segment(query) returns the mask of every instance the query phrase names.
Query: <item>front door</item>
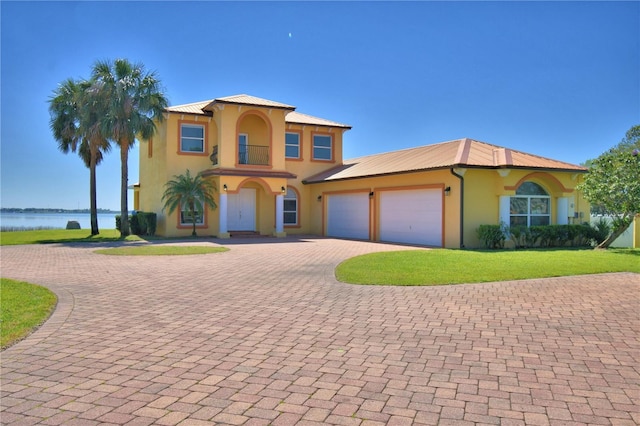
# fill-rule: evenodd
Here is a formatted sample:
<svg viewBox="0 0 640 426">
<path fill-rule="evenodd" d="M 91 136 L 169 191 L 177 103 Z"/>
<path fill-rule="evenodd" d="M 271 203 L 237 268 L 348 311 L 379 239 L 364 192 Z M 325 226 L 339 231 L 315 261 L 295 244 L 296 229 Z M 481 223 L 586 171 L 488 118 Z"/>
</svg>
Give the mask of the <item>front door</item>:
<svg viewBox="0 0 640 426">
<path fill-rule="evenodd" d="M 227 226 L 230 231 L 256 231 L 256 189 L 252 188 L 243 188 L 236 194 L 228 194 L 227 215 Z"/>
</svg>

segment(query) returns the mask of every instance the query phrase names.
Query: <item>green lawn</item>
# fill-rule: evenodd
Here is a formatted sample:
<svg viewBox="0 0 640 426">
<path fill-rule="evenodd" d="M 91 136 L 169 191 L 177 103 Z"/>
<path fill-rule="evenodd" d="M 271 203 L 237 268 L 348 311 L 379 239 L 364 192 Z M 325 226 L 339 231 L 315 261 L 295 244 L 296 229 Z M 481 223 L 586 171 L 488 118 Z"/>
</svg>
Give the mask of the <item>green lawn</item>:
<svg viewBox="0 0 640 426">
<path fill-rule="evenodd" d="M 438 249 L 436 250 L 416 250 L 374 253 L 360 256 L 346 260 L 337 267 L 336 272 L 337 279 L 344 282 L 356 284 L 404 285 L 434 285 L 485 282 L 615 272 L 631 272 L 640 273 L 640 249 L 583 250 L 571 249 L 479 251 Z"/>
<path fill-rule="evenodd" d="M 12 245 L 29 244 L 52 243 L 87 242 L 102 242 L 125 241 L 142 241 L 142 238 L 132 235 L 122 238 L 116 229 L 106 229 L 100 230 L 100 234 L 92 237 L 89 230 L 73 230 L 55 229 L 53 230 L 13 231 L 9 232 L 0 232 L 0 245 Z"/>
<path fill-rule="evenodd" d="M 139 255 L 143 256 L 150 255 L 184 255 L 203 254 L 225 252 L 230 249 L 223 247 L 193 246 L 159 245 L 155 246 L 151 245 L 144 245 L 142 246 L 132 246 L 104 249 L 100 249 L 93 251 L 96 253 L 108 255 Z"/>
<path fill-rule="evenodd" d="M 30 334 L 32 330 L 43 323 L 49 316 L 55 307 L 57 300 L 56 296 L 46 288 L 28 283 L 2 278 L 0 282 L 0 298 L 2 302 L 0 306 L 0 347 L 4 348 L 16 342 Z"/>
</svg>

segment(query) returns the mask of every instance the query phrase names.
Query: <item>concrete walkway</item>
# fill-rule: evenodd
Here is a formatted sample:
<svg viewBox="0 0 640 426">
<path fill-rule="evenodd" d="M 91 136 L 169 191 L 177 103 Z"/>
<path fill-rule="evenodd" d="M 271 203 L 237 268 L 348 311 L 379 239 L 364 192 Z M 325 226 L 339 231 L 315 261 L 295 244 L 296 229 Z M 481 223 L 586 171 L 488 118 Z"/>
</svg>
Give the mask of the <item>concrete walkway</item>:
<svg viewBox="0 0 640 426">
<path fill-rule="evenodd" d="M 1 353 L 1 425 L 23 424 L 240 425 L 401 425 L 418 424 L 567 425 L 571 424 L 640 425 L 640 275 L 624 273 L 513 282 L 435 287 L 368 287 L 337 283 L 333 270 L 340 261 L 355 255 L 404 247 L 371 243 L 312 238 L 306 239 L 223 241 L 232 250 L 218 254 L 166 257 L 119 257 L 94 254 L 95 245 L 38 245 L 1 247 L 1 276 L 42 284 L 55 291 L 60 300 L 54 315 L 32 336 Z"/>
</svg>

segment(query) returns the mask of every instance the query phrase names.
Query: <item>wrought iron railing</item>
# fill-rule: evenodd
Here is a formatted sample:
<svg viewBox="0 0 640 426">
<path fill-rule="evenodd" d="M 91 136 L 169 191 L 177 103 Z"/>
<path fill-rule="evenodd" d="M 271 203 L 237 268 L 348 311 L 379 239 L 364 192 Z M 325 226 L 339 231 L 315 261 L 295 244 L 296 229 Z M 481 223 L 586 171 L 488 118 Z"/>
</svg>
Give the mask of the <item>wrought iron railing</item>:
<svg viewBox="0 0 640 426">
<path fill-rule="evenodd" d="M 238 154 L 239 164 L 260 165 L 269 165 L 269 146 L 241 145 L 239 148 Z"/>
</svg>

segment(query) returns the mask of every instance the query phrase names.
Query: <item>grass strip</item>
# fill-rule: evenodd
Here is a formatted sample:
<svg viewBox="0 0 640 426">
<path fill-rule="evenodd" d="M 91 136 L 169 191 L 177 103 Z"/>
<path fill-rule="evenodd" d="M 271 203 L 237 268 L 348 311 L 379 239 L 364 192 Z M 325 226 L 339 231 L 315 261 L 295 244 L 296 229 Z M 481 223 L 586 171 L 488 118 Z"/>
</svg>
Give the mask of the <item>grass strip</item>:
<svg viewBox="0 0 640 426">
<path fill-rule="evenodd" d="M 336 279 L 347 283 L 403 286 L 420 285 L 436 285 L 501 281 L 614 272 L 631 272 L 640 273 L 640 249 L 581 250 L 573 249 L 547 249 L 508 251 L 453 250 L 438 249 L 434 250 L 415 250 L 373 253 L 355 257 L 342 262 L 336 269 Z"/>
<path fill-rule="evenodd" d="M 130 246 L 104 249 L 100 249 L 93 251 L 96 253 L 108 255 L 135 256 L 173 255 L 190 255 L 216 253 L 225 252 L 230 249 L 223 247 L 195 246 L 161 245 L 145 245 L 143 246 Z"/>
<path fill-rule="evenodd" d="M 0 245 L 13 245 L 32 244 L 55 243 L 97 242 L 137 241 L 143 241 L 143 239 L 135 235 L 131 235 L 123 238 L 118 230 L 114 229 L 108 229 L 100 230 L 100 234 L 93 236 L 90 235 L 90 230 L 76 230 L 54 229 L 52 230 L 41 230 L 0 232 Z"/>
<path fill-rule="evenodd" d="M 0 306 L 0 347 L 4 349 L 27 336 L 50 316 L 57 302 L 57 298 L 54 293 L 43 287 L 24 282 L 3 278 L 0 281 L 0 298 L 2 302 Z"/>
</svg>

